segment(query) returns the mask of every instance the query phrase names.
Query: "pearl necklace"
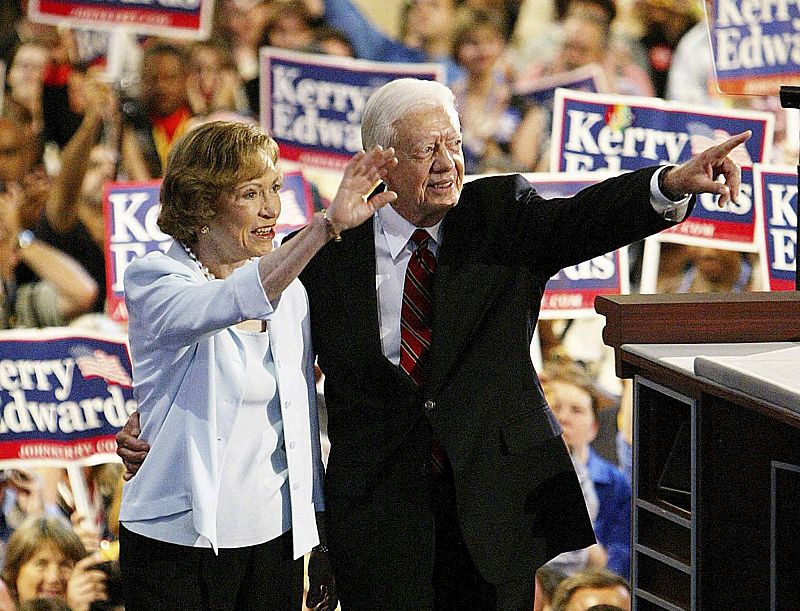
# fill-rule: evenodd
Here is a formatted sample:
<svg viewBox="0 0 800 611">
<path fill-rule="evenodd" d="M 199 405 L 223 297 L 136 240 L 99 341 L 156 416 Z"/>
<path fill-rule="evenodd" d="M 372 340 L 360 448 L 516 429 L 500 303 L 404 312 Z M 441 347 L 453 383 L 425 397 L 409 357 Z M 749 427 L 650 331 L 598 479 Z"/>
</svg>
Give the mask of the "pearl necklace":
<svg viewBox="0 0 800 611">
<path fill-rule="evenodd" d="M 205 266 L 202 263 L 192 249 L 184 242 L 180 242 L 185 251 L 188 255 L 198 266 L 204 275 L 208 280 L 216 280 L 216 276 Z"/>
</svg>

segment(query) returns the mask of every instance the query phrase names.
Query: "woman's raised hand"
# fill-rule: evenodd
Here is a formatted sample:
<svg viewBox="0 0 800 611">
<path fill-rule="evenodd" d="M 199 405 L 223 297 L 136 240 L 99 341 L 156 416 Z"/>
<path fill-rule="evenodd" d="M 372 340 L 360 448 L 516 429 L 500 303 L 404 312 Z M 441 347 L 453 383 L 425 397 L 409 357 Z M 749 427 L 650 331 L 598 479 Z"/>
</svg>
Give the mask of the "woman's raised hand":
<svg viewBox="0 0 800 611">
<path fill-rule="evenodd" d="M 336 195 L 327 211 L 328 218 L 336 233 L 358 226 L 372 216 L 377 209 L 397 199 L 397 194 L 391 191 L 385 191 L 368 197 L 384 177 L 387 171 L 397 165 L 394 148 L 383 149 L 380 145 L 367 152 L 361 151 L 350 160 L 345 168 L 343 177 Z"/>
</svg>

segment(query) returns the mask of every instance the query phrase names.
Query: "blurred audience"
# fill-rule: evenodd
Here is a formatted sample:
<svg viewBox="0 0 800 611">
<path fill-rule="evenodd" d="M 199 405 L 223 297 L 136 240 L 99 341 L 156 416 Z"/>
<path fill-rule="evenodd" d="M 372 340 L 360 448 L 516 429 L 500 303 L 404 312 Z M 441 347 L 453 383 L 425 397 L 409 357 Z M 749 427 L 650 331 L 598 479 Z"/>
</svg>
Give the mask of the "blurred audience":
<svg viewBox="0 0 800 611">
<path fill-rule="evenodd" d="M 22 230 L 19 220 L 19 212 L 23 198 L 21 189 L 16 185 L 10 184 L 6 193 L 0 194 L 0 281 L 0 328 L 59 326 L 67 324 L 70 320 L 90 310 L 99 293 L 97 284 L 80 264 L 63 252 L 37 239 L 30 230 Z M 25 264 L 40 280 L 21 283 L 17 282 L 16 274 L 17 266 L 20 262 Z"/>
<path fill-rule="evenodd" d="M 412 0 L 406 4 L 404 23 L 400 25 L 402 41 L 387 35 L 367 19 L 353 0 L 324 0 L 324 17 L 327 24 L 341 31 L 352 43 L 356 57 L 378 61 L 413 63 L 430 62 L 439 63 L 444 68 L 448 84 L 458 79 L 464 73 L 451 56 L 452 28 L 456 17 L 455 0 Z"/>
<path fill-rule="evenodd" d="M 182 46 L 168 42 L 156 40 L 145 49 L 141 71 L 140 95 L 136 98 L 125 100 L 123 107 L 122 163 L 128 177 L 133 180 L 144 181 L 162 177 L 167 155 L 173 143 L 184 133 L 193 114 L 189 101 L 187 86 L 189 74 L 189 57 Z"/>
<path fill-rule="evenodd" d="M 227 111 L 249 116 L 258 110 L 249 107 L 243 84 L 230 53 L 222 47 L 213 43 L 200 41 L 191 44 L 188 49 L 190 67 L 187 83 L 187 99 L 194 115 L 207 115 L 220 111 Z"/>
<path fill-rule="evenodd" d="M 748 292 L 754 290 L 754 268 L 752 255 L 737 251 L 695 246 L 675 245 L 667 251 L 671 253 L 665 260 L 677 259 L 681 267 L 671 273 L 665 273 L 663 268 L 659 271 L 658 292 L 669 293 L 707 293 L 711 292 L 732 293 Z"/>
</svg>

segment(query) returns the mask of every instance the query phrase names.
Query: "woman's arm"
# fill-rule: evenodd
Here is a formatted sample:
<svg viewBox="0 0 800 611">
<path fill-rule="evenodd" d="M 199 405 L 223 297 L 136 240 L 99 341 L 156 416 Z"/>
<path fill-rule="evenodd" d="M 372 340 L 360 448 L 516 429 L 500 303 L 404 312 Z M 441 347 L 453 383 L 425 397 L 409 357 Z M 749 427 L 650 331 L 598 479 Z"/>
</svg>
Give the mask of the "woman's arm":
<svg viewBox="0 0 800 611">
<path fill-rule="evenodd" d="M 46 204 L 46 216 L 51 227 L 57 232 L 68 232 L 78 220 L 78 209 L 83 180 L 87 171 L 92 148 L 96 144 L 104 122 L 119 121 L 117 110 L 118 103 L 115 95 L 107 84 L 88 80 L 86 84 L 87 108 L 80 126 L 64 148 L 61 157 L 61 169 L 54 181 L 53 187 Z"/>
<path fill-rule="evenodd" d="M 331 239 L 338 239 L 341 232 L 360 225 L 373 215 L 377 209 L 395 200 L 397 195 L 390 191 L 379 193 L 368 199 L 367 197 L 383 177 L 386 170 L 395 165 L 397 161 L 392 148 L 384 150 L 379 146 L 367 153 L 359 152 L 347 165 L 338 191 L 327 211 L 314 214 L 311 222 L 294 237 L 275 251 L 262 257 L 259 262 L 259 273 L 266 294 L 271 303 L 295 279 L 315 254 Z"/>
</svg>

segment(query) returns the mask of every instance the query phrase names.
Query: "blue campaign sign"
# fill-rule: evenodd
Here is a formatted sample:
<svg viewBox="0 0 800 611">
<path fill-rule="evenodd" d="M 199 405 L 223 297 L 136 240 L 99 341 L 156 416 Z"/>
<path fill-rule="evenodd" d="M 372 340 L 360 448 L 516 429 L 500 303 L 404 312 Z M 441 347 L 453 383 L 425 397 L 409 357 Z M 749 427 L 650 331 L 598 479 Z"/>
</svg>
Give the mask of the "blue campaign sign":
<svg viewBox="0 0 800 611">
<path fill-rule="evenodd" d="M 798 176 L 795 168 L 764 165 L 758 164 L 754 168 L 756 191 L 756 200 L 762 220 L 760 224 L 761 245 L 760 260 L 763 272 L 767 279 L 769 290 L 794 290 L 796 286 L 797 263 L 798 183 Z"/>
<path fill-rule="evenodd" d="M 577 265 L 566 267 L 548 281 L 542 301 L 540 319 L 579 318 L 595 316 L 594 300 L 599 295 L 627 293 L 629 289 L 629 280 L 627 251 L 625 248 L 599 256 Z M 525 176 L 541 196 L 547 199 L 572 196 L 582 189 L 597 183 L 615 173 L 597 172 L 595 173 L 530 173 Z"/>
<path fill-rule="evenodd" d="M 112 319 L 119 321 L 127 320 L 127 312 L 124 306 L 124 296 L 123 281 L 125 270 L 130 263 L 135 258 L 158 249 L 166 251 L 172 239 L 158 228 L 157 221 L 160 208 L 159 200 L 160 180 L 140 183 L 126 182 L 106 183 L 104 195 L 104 213 L 106 222 L 105 243 L 107 290 L 107 310 Z"/>
<path fill-rule="evenodd" d="M 405 77 L 444 81 L 444 71 L 439 64 L 396 64 L 293 52 L 265 46 L 260 53 L 260 123 L 279 144 L 282 158 L 313 166 L 341 169 L 353 154 L 361 150 L 360 123 L 366 101 L 375 89 L 394 79 Z"/>
<path fill-rule="evenodd" d="M 4 466 L 40 464 L 61 465 L 78 463 L 91 464 L 116 460 L 114 437 L 137 406 L 132 394 L 131 367 L 125 339 L 86 333 L 65 328 L 40 330 L 20 330 L 0 332 L 0 461 Z"/>
<path fill-rule="evenodd" d="M 677 242 L 694 243 L 702 242 L 709 246 L 727 248 L 732 246 L 740 250 L 755 250 L 755 220 L 752 201 L 753 190 L 752 165 L 766 160 L 772 147 L 774 131 L 774 115 L 757 111 L 710 108 L 664 101 L 659 99 L 576 92 L 561 89 L 556 92 L 551 149 L 551 167 L 561 171 L 632 170 L 659 164 L 679 164 L 736 134 L 749 129 L 753 134 L 749 141 L 733 150 L 731 157 L 742 167 L 742 185 L 738 202 L 719 209 L 713 195 L 701 195 L 691 218 L 680 225 L 660 234 L 660 239 Z"/>
<path fill-rule="evenodd" d="M 796 83 L 800 73 L 800 5 L 794 2 L 753 2 L 749 0 L 708 0 L 705 4 L 715 70 L 719 90 L 724 93 L 754 95 L 777 95 L 781 85 Z"/>
</svg>

